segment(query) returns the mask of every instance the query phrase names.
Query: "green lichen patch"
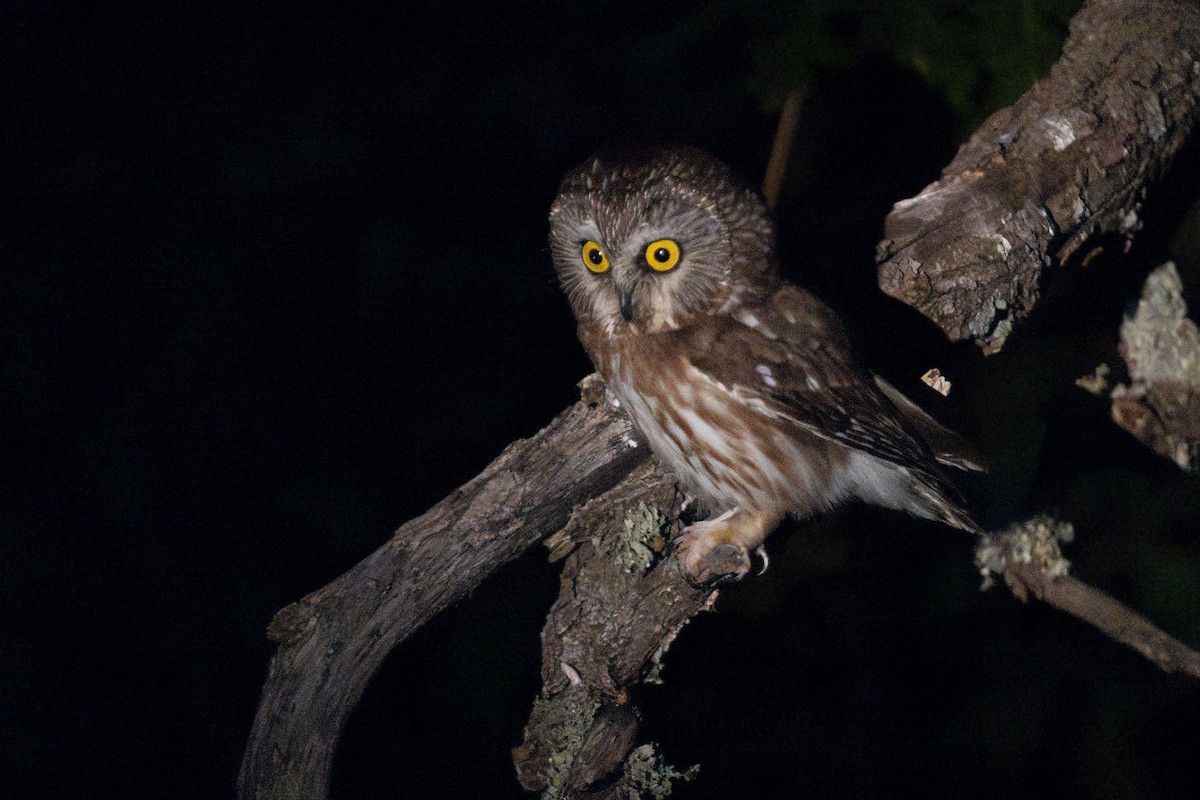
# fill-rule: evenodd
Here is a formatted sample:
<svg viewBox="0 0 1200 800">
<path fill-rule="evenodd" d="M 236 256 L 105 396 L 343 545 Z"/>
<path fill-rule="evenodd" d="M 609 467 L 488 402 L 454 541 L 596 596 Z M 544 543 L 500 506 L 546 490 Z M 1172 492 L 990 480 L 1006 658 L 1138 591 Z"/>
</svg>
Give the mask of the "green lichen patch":
<svg viewBox="0 0 1200 800">
<path fill-rule="evenodd" d="M 994 577 L 1004 573 L 1009 563 L 1031 563 L 1044 575 L 1050 578 L 1064 577 L 1069 571 L 1071 562 L 1062 555 L 1060 544 L 1072 541 L 1074 537 L 1074 530 L 1071 523 L 1058 520 L 1048 515 L 1038 515 L 1024 522 L 1014 525 L 1002 533 L 988 537 L 976 551 L 976 563 L 984 579 L 981 589 L 986 590 L 994 584 Z"/>
<path fill-rule="evenodd" d="M 561 694 L 553 700 L 539 696 L 534 702 L 528 727 L 546 732 L 544 742 L 550 751 L 545 772 L 547 787 L 542 793 L 543 800 L 558 800 L 567 796 L 570 786 L 569 780 L 573 764 L 584 744 L 599 706 L 598 702 L 587 702 L 578 697 L 565 697 Z"/>
<path fill-rule="evenodd" d="M 606 555 L 619 564 L 627 573 L 644 572 L 652 566 L 657 556 L 665 548 L 666 540 L 664 533 L 669 521 L 659 509 L 640 501 L 638 505 L 626 514 L 621 527 L 603 536 L 593 537 L 593 544 L 598 551 Z"/>
<path fill-rule="evenodd" d="M 653 744 L 645 744 L 638 747 L 630 754 L 626 762 L 626 775 L 631 786 L 638 791 L 641 796 L 661 800 L 671 795 L 676 780 L 690 781 L 695 778 L 699 771 L 699 765 L 694 765 L 686 770 L 680 771 L 665 763 Z"/>
</svg>

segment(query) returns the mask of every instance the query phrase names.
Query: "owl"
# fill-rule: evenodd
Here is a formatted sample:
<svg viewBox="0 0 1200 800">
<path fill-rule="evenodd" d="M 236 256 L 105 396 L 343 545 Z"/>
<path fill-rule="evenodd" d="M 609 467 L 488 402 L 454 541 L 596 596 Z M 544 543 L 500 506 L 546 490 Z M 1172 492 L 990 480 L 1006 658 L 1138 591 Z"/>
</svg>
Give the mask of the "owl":
<svg viewBox="0 0 1200 800">
<path fill-rule="evenodd" d="M 751 556 L 787 515 L 808 517 L 852 498 L 978 532 L 937 463 L 981 470 L 980 461 L 966 442 L 939 424 L 889 384 L 856 366 L 845 330 L 834 312 L 809 292 L 780 279 L 774 249 L 774 224 L 761 198 L 727 167 L 700 150 L 680 147 L 654 151 L 596 155 L 565 177 L 551 209 L 549 243 L 555 270 L 577 320 L 579 338 L 600 375 L 662 463 L 675 473 L 681 485 L 714 511 L 709 519 L 687 526 L 676 541 L 676 553 L 690 580 L 703 584 L 745 575 L 751 568 Z"/>
</svg>

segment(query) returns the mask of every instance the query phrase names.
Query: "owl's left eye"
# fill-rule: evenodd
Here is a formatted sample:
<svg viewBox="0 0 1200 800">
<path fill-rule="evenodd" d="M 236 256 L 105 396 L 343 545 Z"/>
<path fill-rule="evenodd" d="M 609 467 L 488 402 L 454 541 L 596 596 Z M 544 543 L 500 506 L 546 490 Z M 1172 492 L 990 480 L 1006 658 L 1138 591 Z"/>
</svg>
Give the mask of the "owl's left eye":
<svg viewBox="0 0 1200 800">
<path fill-rule="evenodd" d="M 602 248 L 595 241 L 589 240 L 583 243 L 581 249 L 581 254 L 584 265 L 593 273 L 599 274 L 607 271 L 609 267 L 609 262 Z"/>
<path fill-rule="evenodd" d="M 654 270 L 660 272 L 666 272 L 672 270 L 680 261 L 680 248 L 674 240 L 668 239 L 660 239 L 649 244 L 645 251 L 645 258 L 648 265 Z"/>
</svg>

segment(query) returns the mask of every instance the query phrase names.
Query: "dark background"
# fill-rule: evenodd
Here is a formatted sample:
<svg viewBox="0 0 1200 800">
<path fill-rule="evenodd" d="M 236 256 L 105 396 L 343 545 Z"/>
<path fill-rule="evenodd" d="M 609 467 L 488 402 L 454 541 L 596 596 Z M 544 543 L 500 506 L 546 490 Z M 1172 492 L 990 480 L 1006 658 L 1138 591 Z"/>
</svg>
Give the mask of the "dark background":
<svg viewBox="0 0 1200 800">
<path fill-rule="evenodd" d="M 1172 255 L 1196 287 L 1196 153 L 1186 153 L 1143 210 L 1146 229 L 1126 256 L 1115 241 L 1085 268 L 1069 264 L 1046 285 L 1046 299 L 1003 354 L 985 361 L 968 346 L 948 347 L 921 317 L 877 294 L 872 256 L 889 205 L 931 182 L 981 116 L 1010 101 L 1055 59 L 1070 4 L 1040 13 L 1034 3 L 953 4 L 909 4 L 871 13 L 863 3 L 644 5 L 608 3 L 261 5 L 229 12 L 174 2 L 128 11 L 6 5 L 0 25 L 6 206 L 0 225 L 0 593 L 0 780 L 8 797 L 229 797 L 272 648 L 263 631 L 274 611 L 335 577 L 578 396 L 574 383 L 590 370 L 545 255 L 545 215 L 561 175 L 606 141 L 683 141 L 706 147 L 757 181 L 767 159 L 781 86 L 804 85 L 807 99 L 779 218 L 788 272 L 844 313 L 864 360 L 988 451 L 992 474 L 962 483 L 979 518 L 993 527 L 1045 510 L 1075 521 L 1079 541 L 1068 551 L 1080 575 L 1130 603 L 1194 646 L 1200 643 L 1200 497 L 1197 482 L 1144 450 L 1109 423 L 1106 403 L 1072 384 L 1114 354 L 1116 329 L 1148 270 Z M 662 685 L 639 692 L 645 733 L 675 766 L 703 765 L 682 796 L 1191 798 L 1200 775 L 1200 689 L 1051 610 L 978 590 L 970 543 L 955 531 L 856 506 L 771 538 L 772 571 L 722 592 L 717 613 L 699 617 L 671 648 Z M 538 687 L 539 624 L 557 591 L 557 570 L 537 547 L 398 648 L 351 718 L 334 770 L 335 797 L 521 797 L 509 758 Z M 956 390 L 944 401 L 914 379 L 935 364 L 952 375 Z M 944 26 L 916 55 L 902 47 L 930 18 Z"/>
</svg>

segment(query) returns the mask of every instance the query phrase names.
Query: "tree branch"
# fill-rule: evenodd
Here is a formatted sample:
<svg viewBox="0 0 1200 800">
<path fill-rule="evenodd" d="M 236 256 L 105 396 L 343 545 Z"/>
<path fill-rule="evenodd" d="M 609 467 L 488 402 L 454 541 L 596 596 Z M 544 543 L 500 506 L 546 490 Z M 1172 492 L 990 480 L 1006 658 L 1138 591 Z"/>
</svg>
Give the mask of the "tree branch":
<svg viewBox="0 0 1200 800">
<path fill-rule="evenodd" d="M 1013 105 L 994 113 L 960 149 L 940 178 L 915 197 L 897 203 L 885 222 L 885 237 L 877 249 L 878 281 L 884 292 L 916 308 L 939 325 L 952 341 L 973 338 L 987 354 L 1000 351 L 1014 324 L 1036 305 L 1042 268 L 1054 262 L 1064 263 L 1090 235 L 1114 232 L 1131 236 L 1140 226 L 1138 214 L 1146 184 L 1163 175 L 1195 125 L 1200 94 L 1200 6 L 1186 0 L 1090 0 L 1072 20 L 1062 56 L 1047 76 Z"/>
<path fill-rule="evenodd" d="M 1182 283 L 1173 263 L 1167 262 L 1147 278 L 1136 314 L 1121 323 L 1119 351 L 1128 368 L 1130 383 L 1117 385 L 1111 393 L 1113 420 L 1153 450 L 1188 471 L 1200 471 L 1200 329 L 1187 315 L 1187 306 L 1182 294 Z"/>
<path fill-rule="evenodd" d="M 566 524 L 576 506 L 609 489 L 647 458 L 647 448 L 636 440 L 626 416 L 612 413 L 599 380 L 589 379 L 583 384 L 583 399 L 531 439 L 515 442 L 480 474 L 424 514 L 402 526 L 388 542 L 334 582 L 279 611 L 267 631 L 280 644 L 271 664 L 239 774 L 239 798 L 326 798 L 333 753 L 344 724 L 366 684 L 392 648 L 525 549 Z"/>
<path fill-rule="evenodd" d="M 374 671 L 395 645 L 544 535 L 563 529 L 551 544 L 556 554 L 569 553 L 560 595 L 543 632 L 543 691 L 514 757 L 523 783 L 555 797 L 626 797 L 678 777 L 646 747 L 633 748 L 638 717 L 628 704 L 627 687 L 654 676 L 654 667 L 678 630 L 716 595 L 685 583 L 674 559 L 657 557 L 677 520 L 680 504 L 669 477 L 651 464 L 624 416 L 612 413 L 596 380 L 584 386 L 584 399 L 531 439 L 515 443 L 482 473 L 422 516 L 402 526 L 386 544 L 339 579 L 278 613 L 268 632 L 278 642 L 239 775 L 240 798 L 326 798 L 333 751 L 346 720 Z M 1075 18 L 1061 62 L 1017 104 L 992 116 L 962 149 L 937 182 L 890 214 L 878 257 L 881 288 L 924 311 L 954 339 L 974 337 L 989 353 L 1001 349 L 1013 321 L 1034 307 L 1042 265 L 1067 258 L 1093 231 L 1135 231 L 1140 193 L 1145 181 L 1161 174 L 1192 128 L 1200 85 L 1200 11 L 1192 3 L 1091 0 Z M 1004 573 L 1014 590 L 1031 593 L 1140 648 L 1161 665 L 1163 648 L 1113 600 L 1070 580 L 1047 581 L 1009 560 Z M 1181 669 L 1196 674 L 1187 655 L 1173 654 Z M 1084 605 L 1102 610 L 1092 615 L 1077 612 Z"/>
<path fill-rule="evenodd" d="M 628 688 L 644 680 L 652 680 L 661 658 L 680 629 L 696 614 L 714 603 L 717 591 L 688 584 L 677 561 L 660 557 L 672 533 L 679 531 L 680 500 L 672 477 L 650 462 L 639 467 L 626 481 L 579 509 L 566 528 L 547 542 L 553 553 L 570 552 L 560 578 L 560 596 L 549 613 L 542 635 L 542 692 L 534 707 L 522 745 L 513 751 L 519 778 L 527 789 L 544 791 L 543 797 L 639 797 L 651 780 L 664 780 L 661 764 L 653 778 L 634 769 L 645 756 L 645 750 L 633 750 L 639 717 L 629 703 Z M 595 789 L 629 758 L 620 779 Z"/>
<path fill-rule="evenodd" d="M 1014 595 L 1024 603 L 1030 595 L 1093 626 L 1109 637 L 1132 648 L 1167 672 L 1181 672 L 1200 679 L 1200 654 L 1164 632 L 1144 617 L 1105 593 L 1068 574 L 1069 563 L 1062 556 L 1059 544 L 1073 539 L 1072 525 L 1043 516 L 1037 516 L 1002 533 L 985 536 L 977 551 L 976 561 L 985 577 L 984 589 L 991 585 L 993 575 L 1002 575 Z"/>
</svg>

